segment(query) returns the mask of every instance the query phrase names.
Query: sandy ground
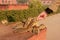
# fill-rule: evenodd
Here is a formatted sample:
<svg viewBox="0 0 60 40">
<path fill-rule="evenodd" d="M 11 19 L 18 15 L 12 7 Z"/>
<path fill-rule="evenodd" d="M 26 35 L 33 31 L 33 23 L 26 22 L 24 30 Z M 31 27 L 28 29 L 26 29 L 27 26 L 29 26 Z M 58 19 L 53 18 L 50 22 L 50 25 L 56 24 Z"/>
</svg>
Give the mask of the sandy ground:
<svg viewBox="0 0 60 40">
<path fill-rule="evenodd" d="M 60 40 L 60 13 L 55 15 L 54 15 L 48 18 L 47 17 L 46 24 L 48 30 L 47 31 L 47 40 Z"/>
<path fill-rule="evenodd" d="M 14 33 L 12 27 L 13 29 L 13 26 L 17 25 L 14 23 L 7 25 L 0 24 L 0 40 L 46 40 L 46 30 L 42 30 L 39 34 L 40 35 L 34 35 L 34 34 L 30 32 L 22 33 L 23 34 L 18 33 Z"/>
<path fill-rule="evenodd" d="M 25 40 L 33 35 L 33 34 L 29 32 L 21 34 L 19 33 L 14 33 L 12 27 L 16 24 L 11 24 L 7 26 L 2 24 L 0 24 L 0 40 Z M 29 36 L 26 36 L 27 35 Z"/>
<path fill-rule="evenodd" d="M 56 14 L 48 17 L 44 20 L 42 21 L 44 22 L 40 21 L 45 24 L 47 28 L 47 40 L 60 40 L 60 13 L 58 14 Z"/>
<path fill-rule="evenodd" d="M 60 14 L 57 14 L 52 16 L 47 17 L 45 20 L 40 21 L 41 23 L 44 23 L 46 26 L 47 27 L 47 40 L 60 40 Z M 7 26 L 6 25 L 0 24 L 0 40 L 27 40 L 27 38 L 30 38 L 33 34 L 28 32 L 27 33 L 24 33 L 25 34 L 13 33 L 13 29 L 12 28 L 15 25 L 14 23 Z M 43 33 L 40 34 L 42 37 Z M 46 40 L 42 38 L 43 40 Z M 28 37 L 28 36 L 30 36 Z M 45 37 L 43 36 L 43 37 Z M 24 36 L 24 37 L 23 36 Z M 33 37 L 34 38 L 34 37 Z"/>
</svg>

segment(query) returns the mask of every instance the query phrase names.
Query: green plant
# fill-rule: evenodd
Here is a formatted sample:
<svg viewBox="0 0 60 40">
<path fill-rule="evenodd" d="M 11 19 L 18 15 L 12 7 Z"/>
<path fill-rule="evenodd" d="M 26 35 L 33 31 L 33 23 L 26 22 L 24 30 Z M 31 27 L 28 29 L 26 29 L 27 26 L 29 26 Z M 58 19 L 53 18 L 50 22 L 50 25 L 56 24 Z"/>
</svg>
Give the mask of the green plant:
<svg viewBox="0 0 60 40">
<path fill-rule="evenodd" d="M 0 20 L 6 19 L 10 22 L 14 21 L 13 22 L 19 21 L 23 21 L 22 22 L 26 20 L 27 18 L 32 17 L 36 17 L 46 8 L 42 5 L 41 4 L 40 2 L 36 0 L 37 1 L 33 1 L 29 3 L 29 8 L 26 10 L 10 10 L 0 11 Z"/>
</svg>

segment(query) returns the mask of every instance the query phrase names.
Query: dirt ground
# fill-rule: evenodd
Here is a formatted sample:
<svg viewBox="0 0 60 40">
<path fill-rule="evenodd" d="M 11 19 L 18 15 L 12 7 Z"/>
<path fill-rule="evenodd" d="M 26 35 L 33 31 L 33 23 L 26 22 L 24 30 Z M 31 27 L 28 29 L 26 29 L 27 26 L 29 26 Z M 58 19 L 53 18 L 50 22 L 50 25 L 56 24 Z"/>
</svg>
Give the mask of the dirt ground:
<svg viewBox="0 0 60 40">
<path fill-rule="evenodd" d="M 14 33 L 12 27 L 13 29 L 13 26 L 17 25 L 14 23 L 7 25 L 0 24 L 0 40 L 45 40 L 46 34 L 45 35 L 46 31 L 47 30 L 43 30 L 38 34 L 40 35 L 34 35 L 33 33 L 27 32 L 22 34 L 18 33 Z"/>
<path fill-rule="evenodd" d="M 60 13 L 53 15 L 46 18 L 45 20 L 41 21 L 42 23 L 46 25 L 47 29 L 47 33 L 46 37 L 47 35 L 47 40 L 60 40 Z"/>
<path fill-rule="evenodd" d="M 29 33 L 29 32 L 21 34 L 19 33 L 14 33 L 12 27 L 15 26 L 15 23 L 14 23 L 7 25 L 0 24 L 0 40 L 46 40 L 46 35 L 47 37 L 47 40 L 60 40 L 60 14 L 57 14 L 46 18 L 45 20 L 39 22 L 41 22 L 45 24 L 47 28 L 47 35 L 46 34 L 46 30 L 42 30 L 39 34 L 40 35 L 33 35 L 33 33 Z"/>
</svg>

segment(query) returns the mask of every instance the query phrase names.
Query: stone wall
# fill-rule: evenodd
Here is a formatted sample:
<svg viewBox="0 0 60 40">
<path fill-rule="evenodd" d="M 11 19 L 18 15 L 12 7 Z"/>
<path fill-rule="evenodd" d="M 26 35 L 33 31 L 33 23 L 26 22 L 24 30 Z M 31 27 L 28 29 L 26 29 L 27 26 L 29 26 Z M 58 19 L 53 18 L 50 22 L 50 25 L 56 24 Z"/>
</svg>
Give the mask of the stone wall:
<svg viewBox="0 0 60 40">
<path fill-rule="evenodd" d="M 17 4 L 13 5 L 0 5 L 0 10 L 21 10 L 28 9 L 28 5 L 24 4 L 22 5 Z"/>
</svg>

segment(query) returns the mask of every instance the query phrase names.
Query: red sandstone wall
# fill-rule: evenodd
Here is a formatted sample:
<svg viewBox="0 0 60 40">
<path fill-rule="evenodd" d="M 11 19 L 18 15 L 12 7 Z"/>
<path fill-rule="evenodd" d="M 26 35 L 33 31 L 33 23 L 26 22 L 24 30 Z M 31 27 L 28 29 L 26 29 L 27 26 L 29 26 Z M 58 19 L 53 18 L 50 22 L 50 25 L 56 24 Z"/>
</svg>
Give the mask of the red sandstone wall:
<svg viewBox="0 0 60 40">
<path fill-rule="evenodd" d="M 2 0 L 0 0 L 0 4 L 2 4 Z"/>
<path fill-rule="evenodd" d="M 28 9 L 28 5 L 7 5 L 6 6 L 2 5 L 4 6 L 0 5 L 0 10 L 21 10 Z"/>
<path fill-rule="evenodd" d="M 28 9 L 28 6 L 26 5 L 9 5 L 8 8 L 8 10 L 21 10 Z"/>
<path fill-rule="evenodd" d="M 1 1 L 3 0 L 0 0 L 0 4 L 12 4 L 17 4 L 16 0 L 4 0 L 4 3 Z"/>
<path fill-rule="evenodd" d="M 24 4 L 24 5 L 19 5 L 17 4 L 16 0 L 4 0 L 4 3 L 2 2 L 2 0 L 0 0 L 0 10 L 23 10 L 23 9 L 27 9 L 28 8 L 28 5 Z M 10 5 L 7 5 L 7 4 L 10 4 Z M 5 4 L 3 5 L 3 4 Z M 13 5 L 14 4 L 14 5 Z M 5 6 L 6 5 L 6 6 Z"/>
</svg>

